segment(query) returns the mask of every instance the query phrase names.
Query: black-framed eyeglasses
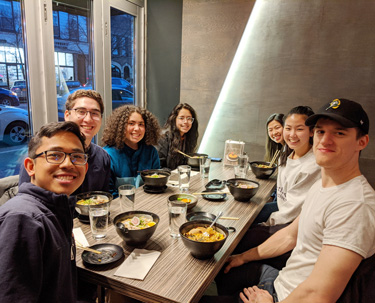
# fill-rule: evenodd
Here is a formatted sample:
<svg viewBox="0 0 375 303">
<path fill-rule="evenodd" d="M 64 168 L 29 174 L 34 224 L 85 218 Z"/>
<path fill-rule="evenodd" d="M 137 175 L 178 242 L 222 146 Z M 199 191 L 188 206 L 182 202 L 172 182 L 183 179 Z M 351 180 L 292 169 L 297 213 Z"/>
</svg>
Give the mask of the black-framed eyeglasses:
<svg viewBox="0 0 375 303">
<path fill-rule="evenodd" d="M 71 110 L 74 110 L 76 115 L 78 119 L 82 119 L 85 118 L 88 113 L 90 114 L 92 119 L 98 121 L 100 121 L 102 117 L 102 113 L 99 111 L 89 111 L 84 108 L 76 108 Z"/>
<path fill-rule="evenodd" d="M 35 159 L 44 154 L 47 162 L 53 164 L 60 164 L 64 162 L 66 158 L 67 155 L 69 155 L 71 162 L 75 165 L 84 165 L 87 163 L 88 155 L 84 153 L 75 152 L 71 153 L 66 153 L 62 151 L 57 151 L 47 150 L 36 155 L 32 158 Z"/>
</svg>

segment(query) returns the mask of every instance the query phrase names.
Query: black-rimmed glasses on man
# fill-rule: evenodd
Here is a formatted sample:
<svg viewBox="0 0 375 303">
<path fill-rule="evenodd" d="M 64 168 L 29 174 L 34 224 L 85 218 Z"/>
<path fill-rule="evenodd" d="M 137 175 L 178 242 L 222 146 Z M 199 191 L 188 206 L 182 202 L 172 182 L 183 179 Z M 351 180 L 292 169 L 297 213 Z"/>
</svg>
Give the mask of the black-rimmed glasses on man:
<svg viewBox="0 0 375 303">
<path fill-rule="evenodd" d="M 84 165 L 87 163 L 88 155 L 84 153 L 75 152 L 71 153 L 66 153 L 62 151 L 57 151 L 47 150 L 36 155 L 32 158 L 35 159 L 44 154 L 45 156 L 46 161 L 51 164 L 60 164 L 64 162 L 66 158 L 67 154 L 70 158 L 71 162 L 75 165 Z"/>
</svg>

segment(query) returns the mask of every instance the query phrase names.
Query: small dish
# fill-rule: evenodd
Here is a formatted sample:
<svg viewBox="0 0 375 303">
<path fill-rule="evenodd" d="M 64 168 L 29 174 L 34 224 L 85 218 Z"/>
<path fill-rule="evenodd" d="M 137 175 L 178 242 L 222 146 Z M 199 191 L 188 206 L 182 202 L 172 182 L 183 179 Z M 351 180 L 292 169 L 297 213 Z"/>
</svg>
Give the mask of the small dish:
<svg viewBox="0 0 375 303">
<path fill-rule="evenodd" d="M 226 182 L 225 180 L 214 179 L 212 180 L 205 185 L 207 186 L 205 186 L 207 190 L 220 190 L 224 188 L 225 188 Z"/>
<path fill-rule="evenodd" d="M 217 217 L 215 215 L 207 212 L 192 212 L 187 214 L 186 219 L 188 221 L 201 220 L 203 220 L 211 222 Z"/>
<path fill-rule="evenodd" d="M 117 261 L 122 258 L 124 254 L 123 250 L 120 246 L 108 243 L 104 243 L 100 244 L 97 244 L 89 247 L 91 248 L 102 252 L 103 253 L 99 254 L 89 251 L 84 251 L 82 254 L 82 259 L 84 263 L 91 265 L 104 265 L 113 263 Z"/>
<path fill-rule="evenodd" d="M 206 200 L 213 201 L 215 202 L 222 201 L 226 200 L 227 196 L 227 194 L 223 193 L 214 194 L 213 192 L 217 191 L 215 190 L 208 190 L 208 189 L 202 192 L 202 193 L 206 192 L 210 192 L 210 194 L 202 194 L 202 197 Z"/>
</svg>

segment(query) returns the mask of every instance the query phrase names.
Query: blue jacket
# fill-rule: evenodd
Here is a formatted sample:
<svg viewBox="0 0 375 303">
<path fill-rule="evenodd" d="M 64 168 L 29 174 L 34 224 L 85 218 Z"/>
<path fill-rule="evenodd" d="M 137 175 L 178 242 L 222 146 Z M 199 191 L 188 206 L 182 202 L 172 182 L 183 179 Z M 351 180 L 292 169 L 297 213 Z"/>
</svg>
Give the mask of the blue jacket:
<svg viewBox="0 0 375 303">
<path fill-rule="evenodd" d="M 106 151 L 105 151 L 99 146 L 91 142 L 89 150 L 87 151 L 88 155 L 88 169 L 84 180 L 82 184 L 72 195 L 74 195 L 90 191 L 109 191 L 109 185 L 111 172 L 110 165 L 110 158 Z M 25 182 L 30 182 L 30 177 L 27 173 L 23 165 L 22 164 L 20 168 L 19 179 L 19 185 Z"/>
<path fill-rule="evenodd" d="M 105 146 L 104 149 L 109 155 L 111 159 L 111 170 L 110 191 L 116 198 L 118 195 L 118 186 L 125 184 L 131 184 L 137 187 L 143 184 L 139 172 L 148 169 L 160 169 L 160 160 L 156 148 L 150 145 L 148 145 L 140 142 L 138 150 L 134 150 L 126 145 L 120 150 L 114 147 Z"/>
<path fill-rule="evenodd" d="M 41 302 L 59 302 L 63 303 L 76 302 L 77 280 L 75 257 L 75 248 L 72 236 L 73 220 L 73 213 L 75 198 L 56 194 L 29 183 L 24 183 L 19 188 L 19 193 L 0 207 L 0 303 Z"/>
</svg>

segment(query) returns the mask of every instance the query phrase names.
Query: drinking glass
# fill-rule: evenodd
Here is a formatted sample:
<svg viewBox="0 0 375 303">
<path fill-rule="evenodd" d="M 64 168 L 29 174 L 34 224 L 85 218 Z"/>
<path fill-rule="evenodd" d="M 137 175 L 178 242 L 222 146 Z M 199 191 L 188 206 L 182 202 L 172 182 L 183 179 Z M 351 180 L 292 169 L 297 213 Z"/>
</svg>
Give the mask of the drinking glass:
<svg viewBox="0 0 375 303">
<path fill-rule="evenodd" d="M 109 207 L 110 203 L 108 201 L 107 203 L 103 203 L 95 205 L 89 205 L 89 217 L 91 230 L 93 238 L 97 240 L 105 238 L 107 234 L 108 228 L 109 211 Z"/>
<path fill-rule="evenodd" d="M 211 161 L 211 158 L 206 157 L 202 157 L 199 159 L 200 167 L 200 172 L 201 178 L 207 178 L 209 177 L 209 173 Z"/>
<path fill-rule="evenodd" d="M 180 237 L 179 229 L 182 224 L 185 223 L 186 219 L 187 208 L 187 204 L 179 201 L 168 201 L 169 225 L 170 233 L 171 237 L 176 238 Z"/>
<path fill-rule="evenodd" d="M 135 186 L 134 186 L 130 184 L 125 184 L 118 187 L 118 191 L 120 200 L 120 204 L 121 210 L 122 212 L 135 210 L 134 209 L 135 197 L 135 190 L 136 190 Z"/>
<path fill-rule="evenodd" d="M 238 158 L 238 165 L 234 166 L 234 170 L 235 178 L 246 178 L 249 166 L 248 160 L 248 156 L 246 155 L 240 155 Z"/>
<path fill-rule="evenodd" d="M 179 167 L 178 165 L 179 182 L 179 186 L 180 192 L 187 192 L 189 188 L 190 179 L 191 167 L 187 165 L 180 165 Z"/>
</svg>

